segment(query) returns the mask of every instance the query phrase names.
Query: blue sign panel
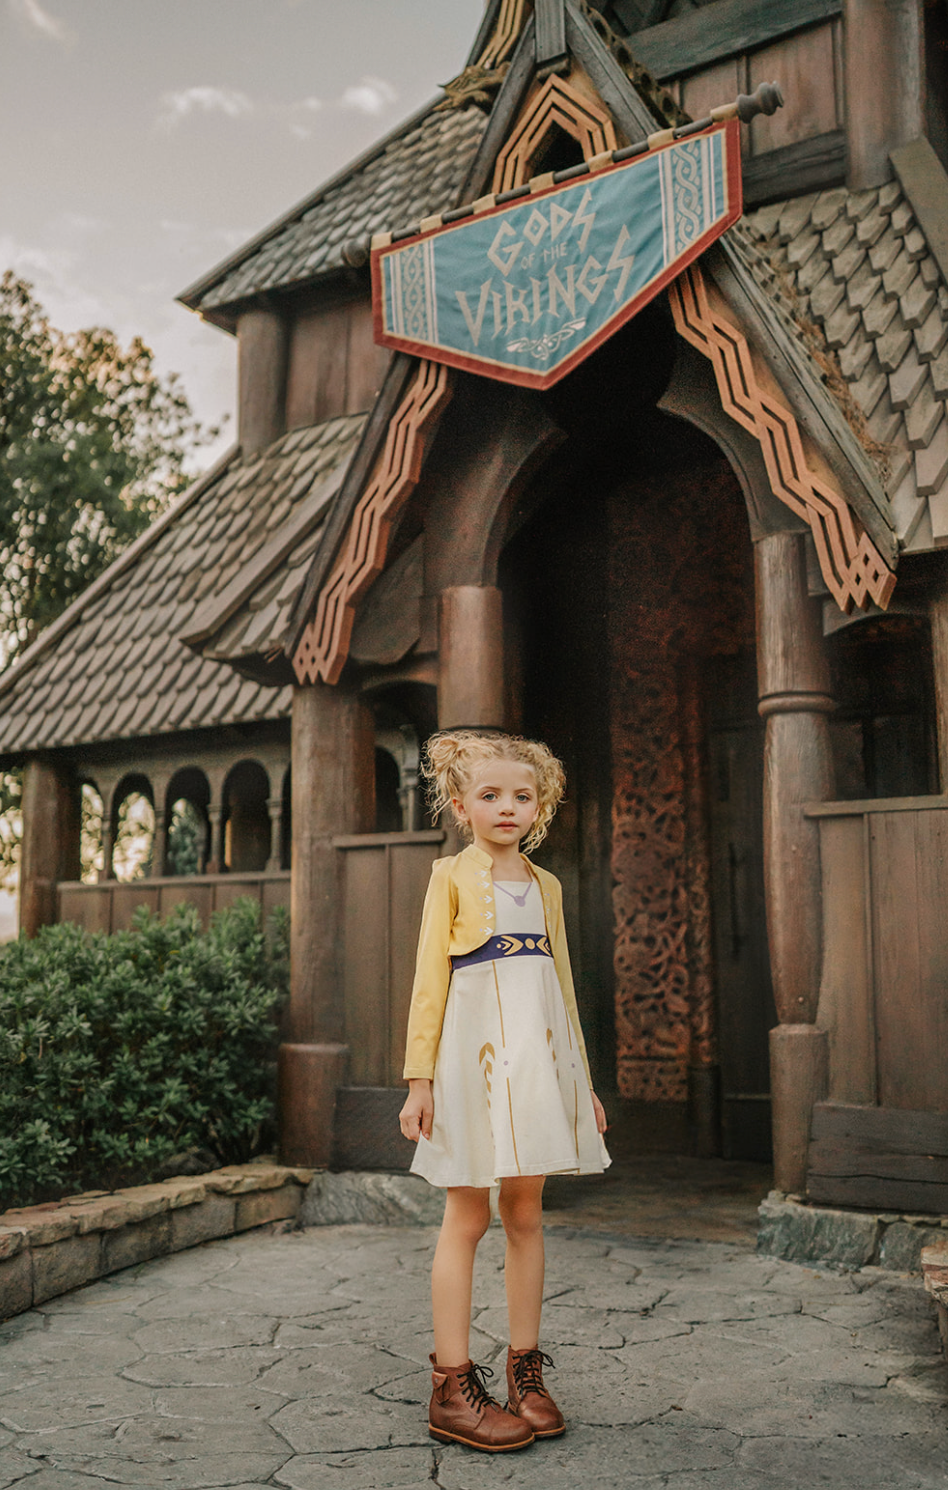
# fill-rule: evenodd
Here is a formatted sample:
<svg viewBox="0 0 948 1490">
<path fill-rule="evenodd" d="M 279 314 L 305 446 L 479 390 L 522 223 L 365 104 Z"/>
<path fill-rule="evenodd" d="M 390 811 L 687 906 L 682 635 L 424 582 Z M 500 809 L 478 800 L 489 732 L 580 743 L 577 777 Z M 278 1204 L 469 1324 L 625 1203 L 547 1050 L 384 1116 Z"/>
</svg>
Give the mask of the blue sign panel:
<svg viewBox="0 0 948 1490">
<path fill-rule="evenodd" d="M 733 120 L 608 168 L 372 251 L 375 339 L 386 345 L 508 382 L 540 388 L 554 384 L 610 336 L 736 220 L 741 210 L 738 124 Z"/>
</svg>

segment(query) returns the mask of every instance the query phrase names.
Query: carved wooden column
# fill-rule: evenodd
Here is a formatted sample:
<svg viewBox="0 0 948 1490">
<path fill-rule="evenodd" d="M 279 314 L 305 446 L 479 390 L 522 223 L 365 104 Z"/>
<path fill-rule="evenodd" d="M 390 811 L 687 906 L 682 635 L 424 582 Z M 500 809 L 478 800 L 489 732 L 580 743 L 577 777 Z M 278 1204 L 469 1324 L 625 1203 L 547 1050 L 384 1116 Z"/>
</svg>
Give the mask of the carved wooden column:
<svg viewBox="0 0 948 1490">
<path fill-rule="evenodd" d="M 848 186 L 854 190 L 878 186 L 892 176 L 888 153 L 900 145 L 911 142 L 924 133 L 924 44 L 922 6 L 918 0 L 844 0 L 844 75 L 848 153 Z"/>
<path fill-rule="evenodd" d="M 294 689 L 292 728 L 292 780 L 291 991 L 284 1040 L 279 1052 L 279 1100 L 283 1162 L 324 1166 L 329 1163 L 336 1088 L 345 1082 L 348 1052 L 345 1042 L 345 1014 L 339 939 L 337 854 L 332 843 L 333 835 L 370 831 L 374 826 L 374 726 L 369 710 L 357 694 L 320 684 Z"/>
<path fill-rule="evenodd" d="M 439 729 L 466 725 L 504 727 L 503 609 L 501 591 L 495 586 L 462 585 L 445 589 L 440 596 L 438 709 Z"/>
<path fill-rule="evenodd" d="M 783 1191 L 798 1192 L 804 1188 L 812 1104 L 825 1096 L 828 1058 L 827 1035 L 815 1025 L 821 973 L 821 880 L 818 825 L 803 815 L 806 803 L 832 798 L 833 773 L 827 718 L 833 707 L 816 602 L 807 594 L 804 540 L 800 534 L 776 533 L 759 540 L 755 550 L 759 710 L 766 723 L 764 773 L 764 843 L 767 922 L 775 1002 L 780 1023 L 771 1033 L 771 1073 L 775 1183 Z"/>
<path fill-rule="evenodd" d="M 19 898 L 19 930 L 31 938 L 43 926 L 57 921 L 57 885 L 60 880 L 77 880 L 80 876 L 80 804 L 78 784 L 70 767 L 54 760 L 33 758 L 24 767 L 22 798 L 23 834 L 21 848 Z"/>
<path fill-rule="evenodd" d="M 244 455 L 252 454 L 266 447 L 286 431 L 287 332 L 285 320 L 277 310 L 265 307 L 255 307 L 239 315 L 237 327 L 238 351 L 238 436 Z"/>
</svg>

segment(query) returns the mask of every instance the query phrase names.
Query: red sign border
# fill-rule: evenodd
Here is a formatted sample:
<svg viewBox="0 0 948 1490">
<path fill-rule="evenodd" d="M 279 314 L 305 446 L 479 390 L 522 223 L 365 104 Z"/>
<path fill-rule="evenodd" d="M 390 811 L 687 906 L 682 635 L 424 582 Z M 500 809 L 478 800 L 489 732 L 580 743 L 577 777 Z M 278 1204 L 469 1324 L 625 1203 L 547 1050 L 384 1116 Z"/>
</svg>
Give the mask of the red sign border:
<svg viewBox="0 0 948 1490">
<path fill-rule="evenodd" d="M 730 119 L 687 138 L 694 139 L 717 132 L 725 131 L 725 158 L 728 193 L 736 183 L 735 200 L 726 217 L 699 237 L 686 252 L 603 325 L 598 331 L 552 370 L 538 375 L 527 369 L 494 364 L 488 368 L 483 359 L 394 336 L 384 331 L 382 324 L 382 285 L 381 262 L 385 255 L 417 242 L 464 227 L 472 218 L 466 218 L 371 251 L 371 269 L 374 341 L 381 345 L 497 381 L 541 391 L 554 386 L 590 356 L 659 293 L 742 216 L 743 208 L 740 136 L 740 125 L 738 119 Z M 554 184 L 514 203 L 500 204 L 478 215 L 478 220 L 486 220 L 526 201 L 539 201 L 581 181 L 578 177 L 576 181 Z M 597 179 L 627 168 L 643 155 L 590 174 Z M 681 142 L 671 141 L 649 153 L 657 154 Z"/>
</svg>

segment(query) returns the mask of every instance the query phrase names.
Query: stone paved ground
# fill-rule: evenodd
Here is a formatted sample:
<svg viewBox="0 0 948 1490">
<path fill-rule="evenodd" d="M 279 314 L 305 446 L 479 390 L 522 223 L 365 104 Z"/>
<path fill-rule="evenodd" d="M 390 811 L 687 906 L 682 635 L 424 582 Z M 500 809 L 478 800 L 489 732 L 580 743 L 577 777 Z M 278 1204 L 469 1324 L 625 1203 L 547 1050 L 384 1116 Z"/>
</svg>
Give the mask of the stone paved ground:
<svg viewBox="0 0 948 1490">
<path fill-rule="evenodd" d="M 0 1327 L 0 1487 L 29 1485 L 30 1490 L 104 1490 L 105 1485 L 184 1490 L 275 1485 L 297 1490 L 383 1490 L 383 1486 L 478 1490 L 509 1484 L 520 1490 L 806 1490 L 948 1487 L 948 1373 L 919 1281 L 877 1271 L 847 1275 L 764 1259 L 730 1243 L 620 1238 L 555 1229 L 550 1236 L 544 1343 L 556 1359 L 555 1390 L 571 1424 L 567 1436 L 498 1458 L 433 1445 L 426 1435 L 429 1264 L 435 1237 L 429 1230 L 335 1227 L 281 1235 L 248 1234 L 140 1266 L 47 1304 Z M 501 1361 L 505 1337 L 501 1234 L 494 1228 L 482 1246 L 474 1349 L 482 1361 Z"/>
</svg>

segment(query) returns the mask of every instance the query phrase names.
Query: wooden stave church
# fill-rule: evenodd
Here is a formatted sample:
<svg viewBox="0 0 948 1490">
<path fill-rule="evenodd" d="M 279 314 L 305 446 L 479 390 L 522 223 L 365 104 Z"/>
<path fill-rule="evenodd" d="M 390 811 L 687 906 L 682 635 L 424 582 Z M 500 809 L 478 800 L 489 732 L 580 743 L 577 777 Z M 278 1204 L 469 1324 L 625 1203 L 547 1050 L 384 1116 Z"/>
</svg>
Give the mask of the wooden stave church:
<svg viewBox="0 0 948 1490">
<path fill-rule="evenodd" d="M 944 365 L 948 332 L 948 184 L 944 172 L 944 98 L 919 84 L 938 37 L 923 6 L 723 1 L 642 28 L 644 6 L 496 0 L 488 6 L 465 73 L 430 107 L 183 295 L 183 302 L 239 339 L 239 443 L 0 679 L 1 760 L 25 765 L 22 927 L 66 916 L 110 928 L 135 905 L 194 900 L 206 911 L 245 891 L 292 907 L 293 986 L 280 1060 L 284 1156 L 297 1161 L 403 1167 L 393 1122 L 417 914 L 431 859 L 454 846 L 425 822 L 417 794 L 418 747 L 435 726 L 501 725 L 546 737 L 567 763 L 572 791 L 543 858 L 562 878 L 597 1082 L 629 1099 L 687 1107 L 698 1151 L 761 1156 L 772 1136 L 777 1185 L 824 1201 L 937 1211 L 948 1202 L 929 1121 L 948 1111 L 948 942 L 939 924 L 948 759 L 948 638 L 942 553 L 948 505 Z M 745 221 L 703 257 L 681 293 L 672 288 L 559 385 L 542 395 L 386 353 L 372 342 L 366 238 L 679 123 L 772 74 L 785 87 L 785 118 L 747 131 Z M 808 523 L 768 465 L 764 428 L 773 427 L 873 545 L 885 608 L 842 610 Z M 119 794 L 134 780 L 153 796 L 159 871 L 170 803 L 196 780 L 209 834 L 202 874 L 117 885 L 109 872 Z M 384 464 L 399 493 L 386 546 L 346 562 L 354 517 Z M 79 780 L 93 779 L 106 802 L 102 882 L 77 884 Z M 335 578 L 350 589 L 334 653 L 317 658 L 314 627 Z M 754 397 L 743 416 L 708 345 L 725 338 Z"/>
</svg>

